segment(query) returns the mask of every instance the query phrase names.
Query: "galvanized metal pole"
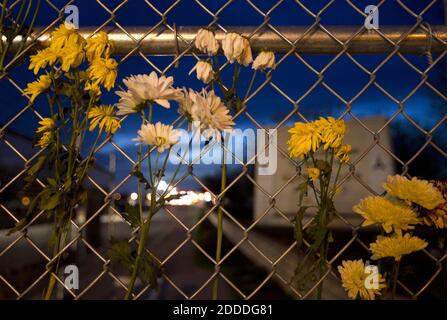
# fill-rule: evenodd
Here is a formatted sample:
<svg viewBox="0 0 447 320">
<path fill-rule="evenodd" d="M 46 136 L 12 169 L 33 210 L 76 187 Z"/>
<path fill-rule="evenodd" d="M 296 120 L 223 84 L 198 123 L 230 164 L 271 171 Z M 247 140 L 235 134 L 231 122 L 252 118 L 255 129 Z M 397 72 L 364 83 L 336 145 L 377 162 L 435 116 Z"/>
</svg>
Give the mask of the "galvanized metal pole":
<svg viewBox="0 0 447 320">
<path fill-rule="evenodd" d="M 395 49 L 395 44 L 404 38 L 399 44 L 399 52 L 406 53 L 422 54 L 426 51 L 428 40 L 428 33 L 420 28 L 407 35 L 412 26 L 393 26 L 380 28 L 379 32 L 372 30 L 359 32 L 360 26 L 346 26 L 326 27 L 330 34 L 318 28 L 309 32 L 306 26 L 278 27 L 279 34 L 269 29 L 259 31 L 250 37 L 253 51 L 257 52 L 263 49 L 271 49 L 278 53 L 285 53 L 291 50 L 291 43 L 298 40 L 296 52 L 307 54 L 335 54 L 340 52 L 345 46 L 349 47 L 348 52 L 358 54 L 376 54 L 389 52 Z M 116 55 L 138 54 L 140 52 L 150 55 L 175 55 L 179 52 L 181 53 L 191 47 L 187 54 L 194 52 L 194 46 L 190 45 L 193 41 L 199 27 L 187 26 L 189 27 L 178 27 L 176 33 L 166 28 L 158 28 L 147 34 L 151 27 L 127 27 L 126 32 L 116 29 L 112 29 L 108 31 L 110 38 L 116 43 Z M 442 52 L 447 49 L 447 25 L 431 27 L 436 38 L 432 43 L 432 52 Z M 257 27 L 251 26 L 233 27 L 229 30 L 249 36 Z M 37 39 L 38 43 L 37 48 L 48 46 L 50 34 L 46 32 Z M 85 36 L 90 36 L 96 28 L 80 28 L 80 32 Z M 217 30 L 216 37 L 221 41 L 225 35 L 223 31 Z M 133 49 L 139 45 L 139 50 Z"/>
</svg>

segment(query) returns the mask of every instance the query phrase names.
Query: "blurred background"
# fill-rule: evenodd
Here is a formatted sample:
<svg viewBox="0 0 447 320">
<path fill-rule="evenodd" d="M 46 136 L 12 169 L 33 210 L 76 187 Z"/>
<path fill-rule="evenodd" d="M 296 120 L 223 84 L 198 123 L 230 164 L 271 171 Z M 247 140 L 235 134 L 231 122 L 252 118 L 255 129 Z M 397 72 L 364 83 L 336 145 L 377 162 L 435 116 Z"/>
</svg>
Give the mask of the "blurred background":
<svg viewBox="0 0 447 320">
<path fill-rule="evenodd" d="M 354 241 L 353 228 L 362 222 L 350 209 L 365 195 L 384 192 L 381 186 L 387 175 L 401 173 L 432 180 L 442 180 L 447 178 L 447 103 L 446 52 L 429 55 L 403 54 L 390 50 L 381 54 L 289 54 L 272 73 L 270 82 L 264 86 L 265 74 L 257 77 L 254 88 L 262 87 L 249 102 L 245 111 L 235 120 L 237 129 L 278 128 L 278 147 L 286 151 L 287 129 L 303 117 L 310 120 L 323 116 L 343 117 L 348 124 L 347 142 L 353 144 L 352 167 L 343 173 L 345 180 L 336 205 L 343 218 L 333 221 L 334 243 L 329 254 L 335 267 L 345 258 L 369 258 L 365 245 L 374 237 L 375 230 L 364 230 Z M 229 166 L 228 180 L 231 185 L 222 204 L 225 209 L 223 256 L 228 255 L 223 264 L 220 297 L 224 299 L 256 298 L 263 299 L 290 299 L 299 297 L 289 280 L 301 255 L 294 244 L 291 221 L 297 210 L 297 182 L 292 179 L 300 169 L 279 151 L 277 173 L 273 176 L 258 176 L 253 164 L 235 164 Z M 20 91 L 34 78 L 27 59 L 10 70 L 0 81 L 0 299 L 39 298 L 48 278 L 41 275 L 47 263 L 42 253 L 48 253 L 49 222 L 42 218 L 28 229 L 26 235 L 6 235 L 16 219 L 22 217 L 39 187 L 23 190 L 22 174 L 26 160 L 37 152 L 32 143 L 38 120 L 35 111 L 44 116 L 49 114 L 45 98 L 38 99 L 32 109 Z M 365 19 L 353 6 L 352 1 L 232 0 L 177 0 L 127 1 L 110 0 L 106 1 L 69 1 L 78 7 L 80 28 L 94 26 L 109 31 L 141 26 L 149 28 L 157 24 L 173 26 L 206 26 L 218 16 L 218 24 L 230 30 L 232 26 L 257 26 L 265 22 L 261 12 L 267 13 L 269 24 L 280 30 L 288 26 L 312 26 L 317 20 L 310 12 L 320 12 L 318 25 L 328 29 L 346 25 L 362 28 Z M 128 211 L 137 202 L 136 178 L 128 176 L 133 164 L 127 158 L 137 159 L 137 148 L 134 141 L 139 125 L 139 118 L 128 117 L 112 140 L 96 154 L 95 168 L 90 173 L 88 201 L 78 209 L 76 223 L 90 222 L 80 231 L 81 238 L 68 248 L 64 265 L 73 264 L 79 266 L 80 280 L 79 299 L 120 299 L 126 292 L 118 281 L 129 281 L 128 272 L 107 264 L 107 250 L 110 239 L 127 239 L 133 232 L 119 214 Z M 182 165 L 171 193 L 181 196 L 155 215 L 148 243 L 149 249 L 163 264 L 163 274 L 159 279 L 159 290 L 146 290 L 141 297 L 149 299 L 209 298 L 214 265 L 209 258 L 214 256 L 216 232 L 214 198 L 220 191 L 220 165 Z M 370 1 L 355 1 L 355 6 L 362 10 L 368 5 L 379 5 L 380 27 L 405 26 L 409 30 L 419 23 L 418 17 L 433 26 L 446 24 L 446 7 L 443 1 Z M 174 86 L 200 89 L 204 85 L 188 72 L 196 63 L 196 57 L 187 55 L 171 66 L 174 56 L 149 56 L 139 51 L 135 54 L 116 57 L 119 62 L 118 85 L 128 75 L 158 71 L 174 77 Z M 437 269 L 436 261 L 423 253 L 416 253 L 403 266 L 401 294 L 404 298 L 421 290 Z M 67 0 L 41 2 L 36 26 L 46 26 L 62 17 Z M 443 270 L 420 294 L 420 298 L 446 298 L 447 276 Z M 325 298 L 346 298 L 335 272 L 328 276 Z M 170 123 L 178 117 L 177 106 L 170 109 L 157 108 L 154 120 Z M 242 69 L 239 91 L 246 90 L 252 70 Z M 420 229 L 423 236 L 435 242 L 443 241 L 445 233 L 434 234 Z M 113 90 L 103 95 L 103 104 L 114 104 L 119 99 Z M 167 188 L 175 166 L 169 165 L 162 188 Z M 60 286 L 57 297 L 71 300 L 72 295 Z M 111 205 L 104 208 L 104 197 L 113 189 Z M 227 67 L 221 75 L 228 82 L 233 73 Z M 376 78 L 372 83 L 368 72 L 373 71 Z M 324 73 L 324 81 L 319 81 L 319 71 Z M 433 256 L 442 252 L 434 248 Z M 246 144 L 235 147 L 244 150 Z"/>
</svg>

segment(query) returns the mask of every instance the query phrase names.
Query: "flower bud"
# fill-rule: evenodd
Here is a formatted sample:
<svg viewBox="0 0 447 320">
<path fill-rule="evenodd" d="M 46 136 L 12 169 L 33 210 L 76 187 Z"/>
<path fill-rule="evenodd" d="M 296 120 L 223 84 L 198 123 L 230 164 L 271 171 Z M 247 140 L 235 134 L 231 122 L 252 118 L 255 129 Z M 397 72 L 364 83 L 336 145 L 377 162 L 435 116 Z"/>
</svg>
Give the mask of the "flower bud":
<svg viewBox="0 0 447 320">
<path fill-rule="evenodd" d="M 193 69 L 191 70 L 189 74 L 190 74 L 195 70 L 197 75 L 197 79 L 198 79 L 207 84 L 213 80 L 214 76 L 214 72 L 212 68 L 212 65 L 207 61 L 203 60 L 199 60 Z"/>
<path fill-rule="evenodd" d="M 275 56 L 273 52 L 271 51 L 261 51 L 254 61 L 252 67 L 252 69 L 258 70 L 261 69 L 263 70 L 268 69 L 273 69 L 276 67 L 275 62 Z"/>
<path fill-rule="evenodd" d="M 222 42 L 222 46 L 224 53 L 226 57 L 230 63 L 234 63 L 236 60 L 240 64 L 247 66 L 253 61 L 251 49 L 250 44 L 248 39 L 234 32 L 229 32 L 231 33 L 227 33 L 223 41 Z"/>
<path fill-rule="evenodd" d="M 215 37 L 214 33 L 211 31 L 207 29 L 200 29 L 197 34 L 196 38 L 195 39 L 195 44 L 196 48 L 200 50 L 201 52 L 206 53 L 210 55 L 216 55 L 219 49 L 219 44 Z"/>
</svg>

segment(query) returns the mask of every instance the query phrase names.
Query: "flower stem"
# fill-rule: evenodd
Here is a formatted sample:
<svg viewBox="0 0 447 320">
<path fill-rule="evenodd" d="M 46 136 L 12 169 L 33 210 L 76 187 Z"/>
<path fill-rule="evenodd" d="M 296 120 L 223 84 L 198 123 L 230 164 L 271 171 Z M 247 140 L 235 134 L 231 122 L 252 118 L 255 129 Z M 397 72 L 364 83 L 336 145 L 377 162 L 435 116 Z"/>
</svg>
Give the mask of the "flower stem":
<svg viewBox="0 0 447 320">
<path fill-rule="evenodd" d="M 150 207 L 148 218 L 144 222 L 142 217 L 143 213 L 143 196 L 141 188 L 141 184 L 142 183 L 138 182 L 138 194 L 140 218 L 143 223 L 140 229 L 140 237 L 135 260 L 132 271 L 131 279 L 124 300 L 130 300 L 138 273 L 139 267 L 142 257 L 144 253 L 146 242 L 149 232 L 152 218 L 155 213 L 156 205 L 156 189 L 154 181 L 154 173 L 152 172 L 151 155 L 151 148 L 152 147 L 148 146 L 147 156 L 148 160 L 148 165 L 149 181 L 151 190 L 151 194 Z M 141 161 L 142 145 L 141 143 L 138 155 L 138 170 L 141 171 Z M 149 109 L 148 122 L 152 124 L 152 103 L 149 103 Z M 156 168 L 158 164 L 159 154 L 157 151 L 156 162 Z M 145 120 L 144 111 L 141 116 L 142 116 L 143 124 Z"/>
<path fill-rule="evenodd" d="M 392 289 L 392 299 L 395 300 L 396 298 L 396 293 L 398 278 L 399 271 L 400 265 L 400 260 L 398 261 L 396 261 L 394 265 Z"/>
<path fill-rule="evenodd" d="M 248 97 L 251 91 L 254 84 L 255 78 L 256 78 L 257 70 L 254 70 L 251 81 L 250 82 L 250 83 L 244 98 L 244 101 L 247 100 Z"/>
<path fill-rule="evenodd" d="M 53 266 L 51 266 L 50 269 L 50 279 L 49 281 L 43 297 L 44 300 L 50 300 L 56 284 L 56 279 L 51 273 Z M 51 256 L 55 257 L 57 254 L 59 250 L 61 234 L 58 232 L 57 238 L 53 248 L 53 255 Z M 56 266 L 55 270 L 56 274 L 58 269 Z M 59 259 L 57 259 L 57 266 L 59 263 Z"/>
<path fill-rule="evenodd" d="M 141 259 L 142 256 L 144 252 L 146 241 L 147 236 L 149 232 L 150 227 L 152 218 L 152 212 L 150 212 L 148 218 L 144 223 L 141 229 L 140 230 L 140 238 L 138 247 L 137 252 L 137 254 L 133 268 L 130 282 L 128 288 L 128 289 L 124 298 L 125 300 L 129 300 L 131 297 L 135 283 L 138 273 L 139 266 Z M 151 202 L 151 208 L 152 206 L 152 200 Z"/>
<path fill-rule="evenodd" d="M 219 263 L 221 258 L 222 245 L 223 231 L 223 211 L 220 204 L 217 215 L 218 217 L 217 228 L 217 235 L 216 256 L 216 270 L 220 269 Z M 221 194 L 225 190 L 226 186 L 227 178 L 227 169 L 225 161 L 226 157 L 226 146 L 227 140 L 223 135 L 222 139 L 223 139 L 222 155 L 221 178 Z M 219 278 L 219 274 L 218 272 L 214 280 L 212 292 L 212 299 L 217 301 L 218 296 Z M 223 194 L 220 200 L 221 204 L 223 203 Z"/>
</svg>

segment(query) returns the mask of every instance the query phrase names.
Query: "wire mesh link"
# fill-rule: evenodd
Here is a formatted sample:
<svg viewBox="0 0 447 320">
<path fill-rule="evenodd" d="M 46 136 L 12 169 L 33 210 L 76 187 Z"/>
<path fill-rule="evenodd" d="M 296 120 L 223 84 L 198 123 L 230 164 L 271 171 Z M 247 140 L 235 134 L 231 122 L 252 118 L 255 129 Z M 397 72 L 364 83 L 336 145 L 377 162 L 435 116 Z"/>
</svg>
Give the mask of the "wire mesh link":
<svg viewBox="0 0 447 320">
<path fill-rule="evenodd" d="M 291 109 L 274 127 L 279 130 L 293 120 L 309 121 L 300 108 L 304 100 L 311 99 L 318 87 L 324 88 L 344 109 L 340 117 L 349 117 L 369 134 L 374 141 L 351 161 L 349 169 L 340 180 L 339 187 L 351 178 L 373 195 L 377 192 L 357 173 L 356 168 L 375 148 L 379 148 L 402 167 L 402 174 L 407 174 L 410 166 L 430 146 L 447 159 L 447 151 L 433 140 L 433 135 L 446 123 L 446 114 L 429 130 L 424 129 L 407 113 L 406 104 L 421 88 L 425 88 L 445 103 L 447 98 L 436 85 L 429 81 L 429 72 L 436 68 L 447 53 L 447 44 L 444 38 L 438 36 L 424 19 L 424 15 L 431 9 L 437 0 L 429 1 L 418 13 L 401 0 L 396 0 L 398 6 L 417 21 L 397 37 L 392 39 L 380 30 L 368 30 L 363 26 L 353 29 L 349 37 L 340 40 L 330 26 L 321 24 L 321 17 L 334 6 L 335 0 L 328 1 L 315 12 L 306 5 L 305 1 L 295 0 L 296 9 L 305 12 L 314 22 L 304 27 L 300 37 L 292 40 L 277 26 L 272 23 L 272 17 L 286 1 L 282 0 L 273 1 L 271 8 L 263 9 L 257 0 L 245 0 L 251 14 L 261 17 L 262 23 L 246 30 L 248 38 L 253 38 L 262 31 L 276 35 L 287 47 L 277 62 L 278 68 L 290 58 L 304 66 L 316 79 L 303 94 L 294 98 L 275 76 L 275 70 L 268 72 L 262 82 L 245 98 L 244 106 L 235 116 L 235 123 L 241 117 L 248 119 L 255 128 L 267 129 L 257 118 L 256 109 L 250 108 L 250 101 L 261 95 L 264 90 L 272 90 L 277 97 L 289 105 Z M 336 262 L 350 246 L 357 245 L 368 253 L 369 247 L 359 236 L 359 226 L 354 224 L 342 214 L 337 214 L 337 218 L 351 231 L 351 236 L 326 262 L 328 269 L 320 280 L 304 291 L 296 287 L 291 278 L 280 272 L 279 265 L 297 250 L 295 241 L 273 257 L 263 251 L 251 237 L 264 218 L 274 213 L 291 226 L 292 220 L 278 205 L 277 200 L 285 189 L 289 187 L 300 173 L 302 163 L 288 157 L 287 151 L 275 144 L 275 150 L 297 168 L 273 193 L 266 191 L 250 172 L 249 165 L 227 148 L 242 169 L 221 193 L 214 193 L 194 170 L 194 164 L 188 164 L 185 173 L 172 182 L 175 187 L 190 178 L 212 195 L 213 203 L 193 225 L 187 225 L 168 207 L 164 208 L 164 215 L 184 233 L 184 238 L 163 259 L 146 247 L 146 252 L 159 262 L 162 268 L 162 279 L 184 299 L 193 299 L 200 296 L 217 276 L 242 299 L 251 299 L 270 282 L 275 281 L 288 288 L 287 292 L 297 299 L 305 299 L 314 295 L 321 281 L 334 281 L 340 286 L 339 276 L 334 267 Z M 6 246 L 0 249 L 0 261 L 23 240 L 45 263 L 45 267 L 28 286 L 19 290 L 13 280 L 0 273 L 0 283 L 17 299 L 25 298 L 52 273 L 63 291 L 74 299 L 88 298 L 88 294 L 103 281 L 111 282 L 124 293 L 127 288 L 126 279 L 111 270 L 110 261 L 105 252 L 87 240 L 82 233 L 106 212 L 130 226 L 123 217 L 123 213 L 113 204 L 113 195 L 133 178 L 130 173 L 106 189 L 90 174 L 87 181 L 103 196 L 104 202 L 82 223 L 72 218 L 70 239 L 56 256 L 51 257 L 26 229 L 16 237 L 12 237 Z M 141 0 L 160 20 L 145 29 L 140 38 L 135 38 L 131 29 L 119 23 L 120 10 L 128 6 L 130 1 L 114 1 L 114 6 L 107 1 L 95 0 L 97 7 L 109 16 L 102 24 L 94 27 L 92 32 L 119 30 L 132 43 L 132 48 L 120 58 L 119 64 L 124 64 L 135 55 L 142 63 L 162 74 L 170 73 L 187 56 L 200 59 L 194 50 L 194 39 L 187 40 L 167 18 L 183 1 L 177 0 L 162 8 L 155 1 Z M 80 291 L 67 288 L 60 274 L 51 272 L 51 264 L 74 247 L 78 250 L 81 244 L 102 267 Z M 233 226 L 241 236 L 217 263 L 214 257 L 193 237 L 193 233 L 207 220 L 211 219 L 220 208 L 227 222 Z M 165 267 L 188 246 L 192 246 L 205 260 L 214 266 L 212 272 L 192 292 L 178 284 Z M 249 292 L 244 292 L 236 281 L 230 278 L 221 267 L 234 253 L 243 248 L 249 250 L 267 265 L 265 278 Z M 236 216 L 229 211 L 222 200 L 225 194 L 245 179 L 268 200 L 269 205 L 248 224 L 241 223 Z M 380 135 L 397 117 L 402 117 L 416 130 L 426 137 L 425 143 L 407 160 L 401 159 L 388 147 L 381 142 Z M 396 110 L 378 130 L 372 130 L 353 111 L 353 106 L 371 88 L 376 89 L 396 106 Z M 421 81 L 403 98 L 396 97 L 379 82 L 377 75 L 393 59 L 397 59 L 412 70 Z M 342 58 L 346 58 L 369 79 L 351 99 L 345 99 L 325 77 Z M 385 56 L 373 70 L 368 69 L 350 50 L 355 39 L 366 33 L 377 35 L 386 42 L 391 49 L 384 52 Z M 308 36 L 320 32 L 331 39 L 338 48 L 329 62 L 319 70 L 311 64 L 300 50 L 300 46 Z M 142 49 L 144 40 L 159 34 L 160 30 L 173 33 L 179 50 L 166 66 L 160 65 Z M 27 167 L 43 151 L 35 151 L 29 156 L 29 150 L 21 150 L 8 135 L 8 130 L 26 113 L 31 112 L 39 119 L 44 118 L 29 101 L 11 118 L 7 119 L 0 131 L 1 142 Z M 435 46 L 439 54 L 435 59 L 429 59 L 428 68 L 422 69 L 413 63 L 401 49 L 402 44 L 415 32 L 421 30 L 428 35 L 427 53 Z M 414 288 L 402 280 L 398 282 L 400 289 L 415 299 L 425 292 L 443 270 L 447 254 L 439 257 L 424 249 L 427 263 L 436 269 L 421 287 Z M 202 0 L 194 0 L 197 9 L 210 18 L 209 26 L 225 33 L 233 29 L 220 23 L 220 17 L 237 1 L 229 0 L 214 8 Z M 0 82 L 7 82 L 23 96 L 23 85 L 13 72 L 17 61 L 32 51 L 34 43 L 30 43 L 18 57 L 16 57 L 5 66 L 5 72 L 0 78 Z M 121 157 L 121 163 L 133 168 L 140 164 L 115 139 L 110 137 L 100 142 L 95 151 L 110 147 Z M 43 5 L 54 12 L 56 18 L 36 34 L 37 39 L 52 29 L 63 20 L 65 5 L 76 4 L 75 0 L 56 5 L 51 0 L 46 0 Z M 0 194 L 13 184 L 18 183 L 25 173 L 25 169 L 16 173 L 0 190 Z M 19 220 L 12 209 L 0 202 L 3 215 L 15 223 Z M 346 4 L 361 18 L 366 18 L 366 14 L 354 1 L 346 0 Z M 151 288 L 147 285 L 133 295 L 134 299 L 144 298 Z M 138 243 L 138 229 L 133 229 L 129 239 L 130 243 Z M 41 211 L 31 222 L 30 227 L 43 215 Z M 382 0 L 375 5 L 380 9 L 388 1 Z M 17 1 L 10 5 L 10 12 L 17 6 Z M 129 121 L 125 116 L 121 121 L 123 126 Z M 259 158 L 259 151 L 248 163 Z M 229 64 L 225 63 L 220 70 L 224 72 Z M 39 181 L 40 187 L 45 187 L 44 182 Z"/>
</svg>

